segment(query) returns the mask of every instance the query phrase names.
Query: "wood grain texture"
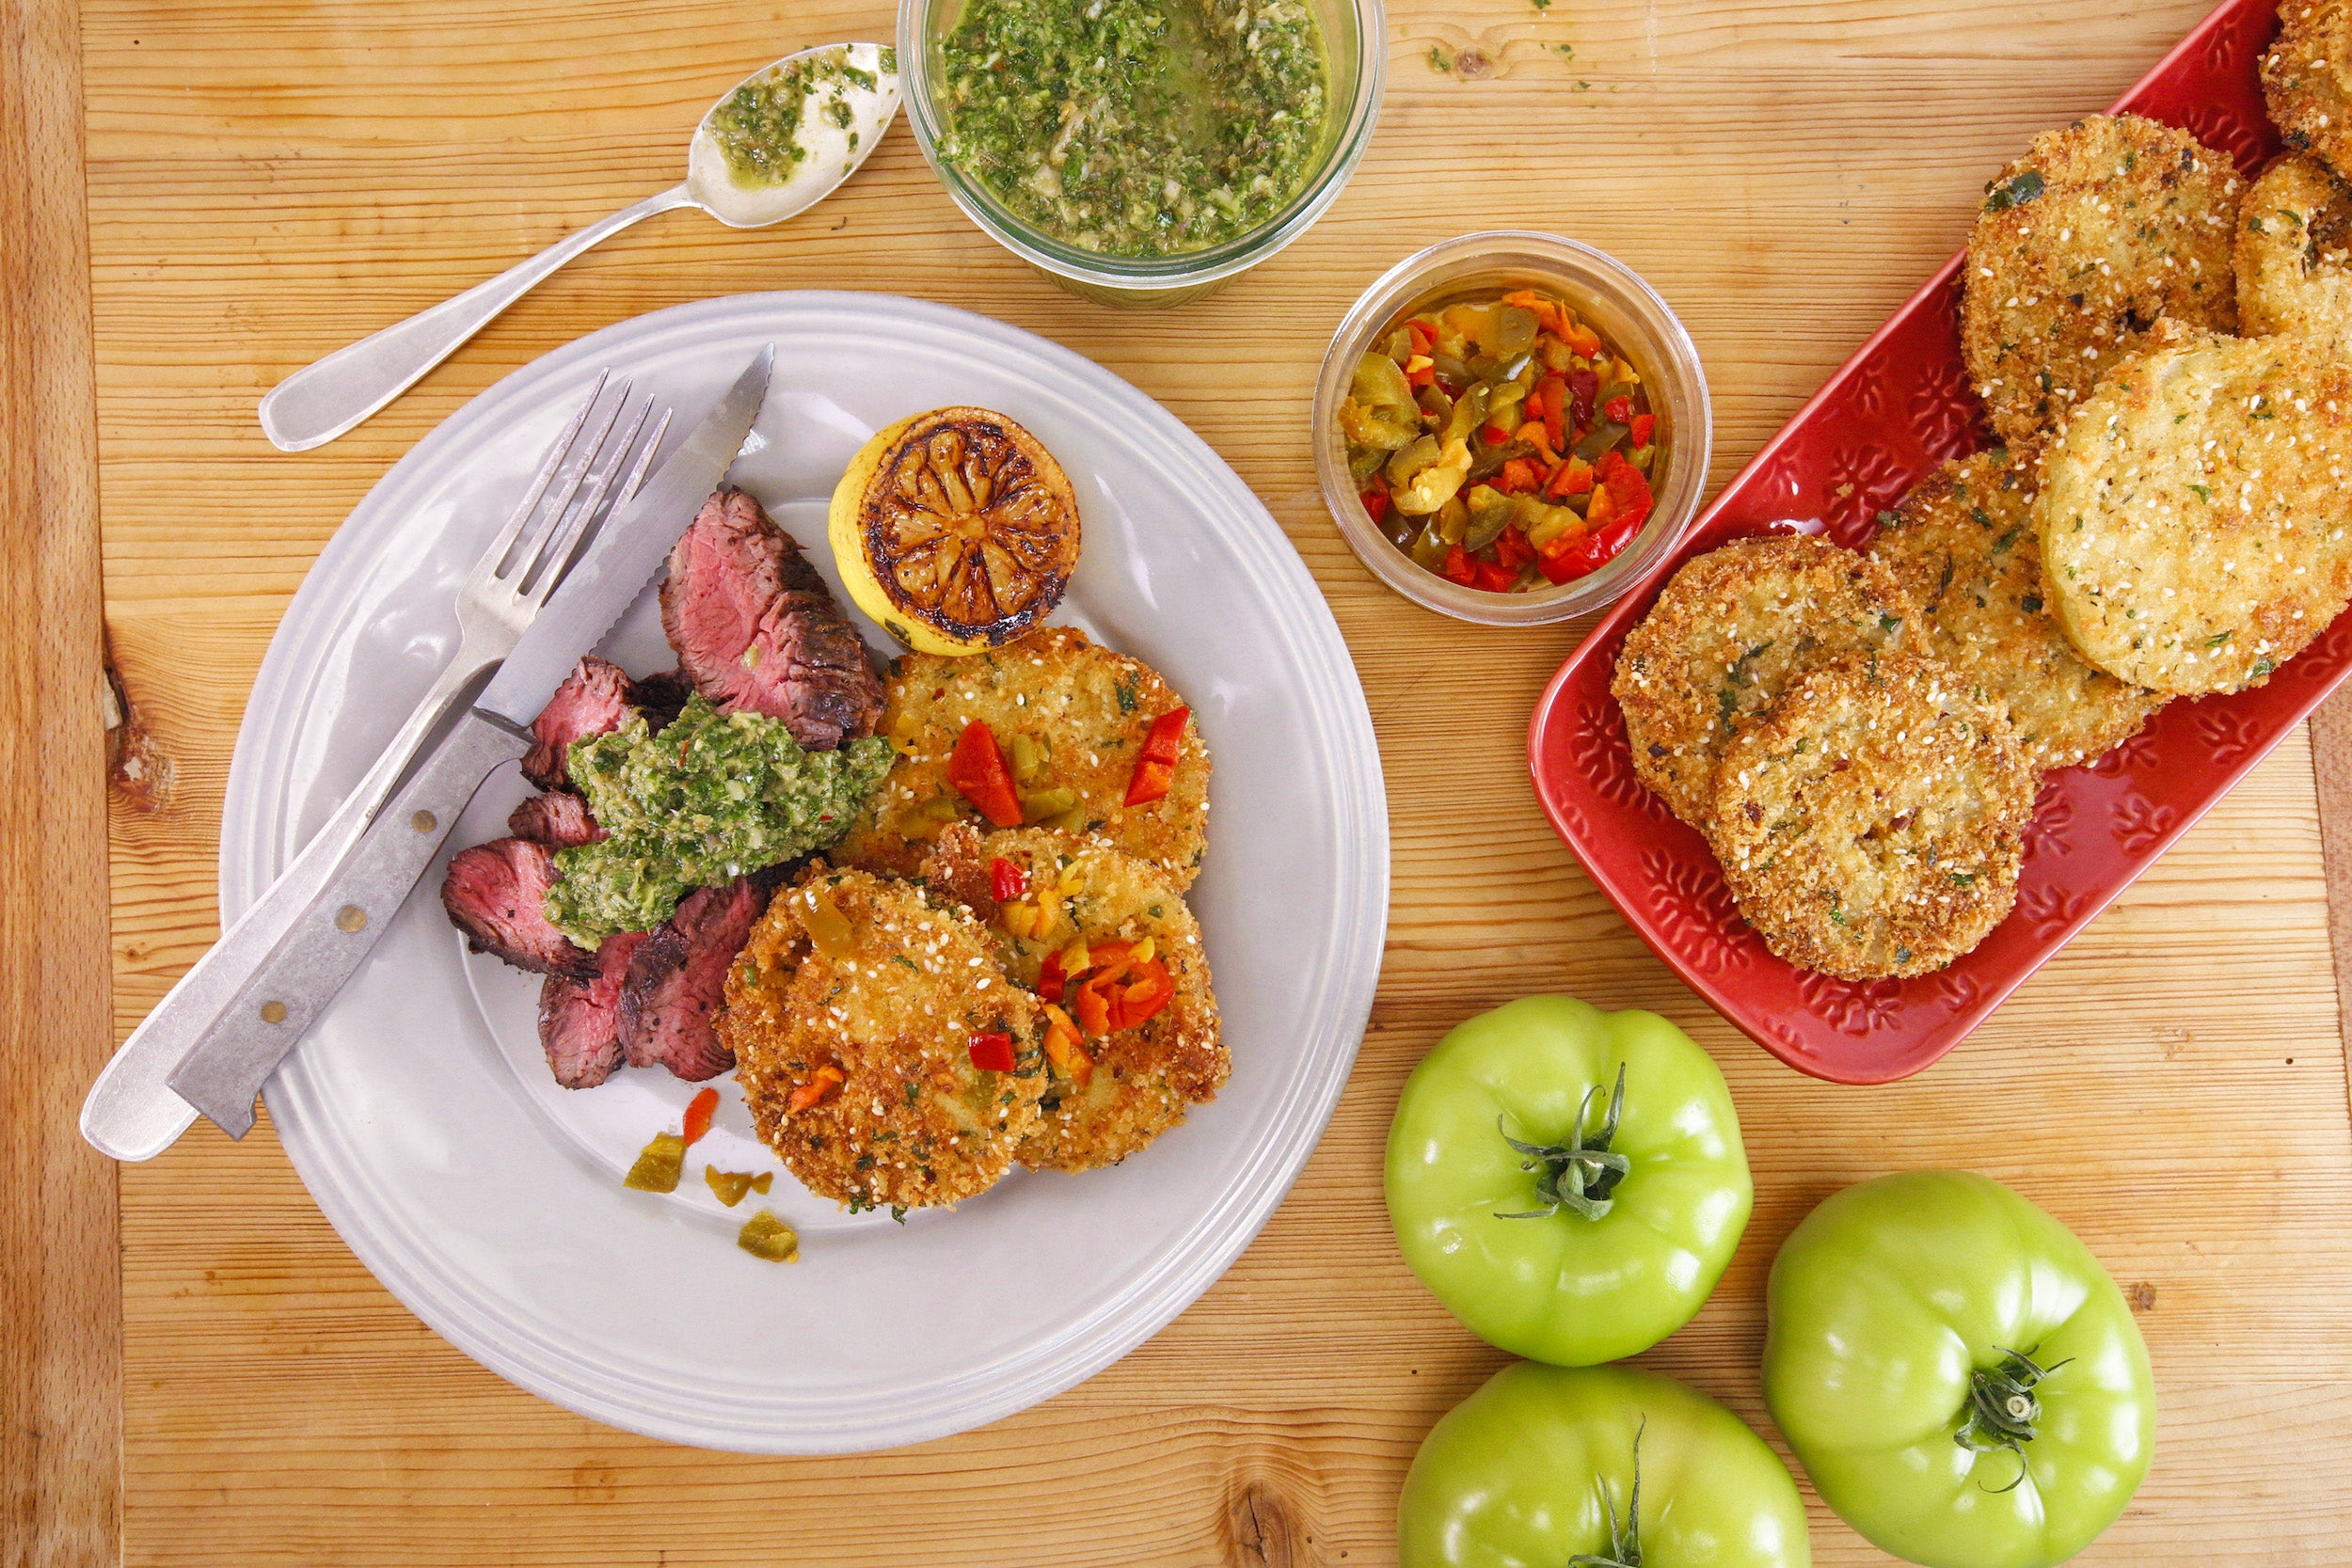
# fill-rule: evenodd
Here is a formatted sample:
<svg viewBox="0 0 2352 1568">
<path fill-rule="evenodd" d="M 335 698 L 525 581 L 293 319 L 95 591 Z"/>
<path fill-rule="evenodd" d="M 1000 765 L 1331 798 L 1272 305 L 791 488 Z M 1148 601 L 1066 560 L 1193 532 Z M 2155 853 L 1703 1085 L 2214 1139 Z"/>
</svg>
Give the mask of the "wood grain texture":
<svg viewBox="0 0 2352 1568">
<path fill-rule="evenodd" d="M 329 1230 L 264 1131 L 234 1146 L 206 1128 L 123 1179 L 126 1560 L 142 1564 L 1388 1564 L 1395 1488 L 1428 1422 L 1502 1362 L 1438 1309 L 1395 1257 L 1379 1196 L 1378 1152 L 1402 1078 L 1446 1027 L 1477 1009 L 1545 987 L 1667 1013 L 1716 1053 L 1740 1103 L 1758 1182 L 1757 1212 L 1725 1281 L 1694 1323 L 1643 1359 L 1720 1395 L 1766 1430 L 1756 1385 L 1763 1277 L 1774 1248 L 1810 1205 L 1844 1182 L 1911 1165 L 1969 1165 L 2011 1181 L 2076 1227 L 2138 1302 L 2167 1402 L 2154 1472 L 2089 1562 L 2311 1564 L 2352 1560 L 2352 1153 L 2310 748 L 2300 733 L 1958 1053 L 1909 1083 L 1857 1091 L 1794 1076 L 1713 1018 L 1636 942 L 1542 822 L 1523 775 L 1525 715 L 1580 628 L 1495 632 L 1433 617 L 1382 590 L 1339 542 L 1314 489 L 1305 420 L 1328 330 L 1363 285 L 1412 247 L 1474 227 L 1522 225 L 1575 233 L 1637 265 L 1684 315 L 1711 372 L 1720 483 L 1962 239 L 1979 185 L 2036 131 L 2108 102 L 2201 13 L 2199 0 L 2096 12 L 2002 0 L 1960 11 L 1924 0 L 1596 0 L 1538 14 L 1526 0 L 1396 0 L 1386 115 L 1358 179 L 1312 232 L 1218 295 L 1164 317 L 1124 317 L 1069 298 L 957 214 L 900 128 L 837 198 L 784 230 L 733 234 L 689 214 L 657 220 L 566 269 L 378 419 L 323 451 L 290 459 L 262 442 L 252 404 L 283 373 L 675 179 L 686 131 L 706 101 L 754 65 L 805 43 L 886 34 L 893 8 L 875 0 L 88 0 L 85 25 L 109 623 L 123 680 L 171 788 L 113 819 L 117 1028 L 127 1028 L 211 938 L 216 824 L 236 719 L 276 618 L 332 528 L 387 465 L 474 391 L 577 335 L 647 309 L 744 289 L 881 287 L 977 309 L 1061 341 L 1134 381 L 1200 432 L 1268 503 L 1328 595 L 1365 681 L 1390 785 L 1395 890 L 1385 974 L 1359 1064 L 1326 1141 L 1272 1224 L 1221 1283 L 1148 1345 L 1066 1396 L 981 1432 L 901 1451 L 811 1462 L 701 1454 L 600 1429 L 503 1385 L 436 1338 L 374 1284 Z M 1885 1560 L 1816 1507 L 1816 1555 L 1830 1565 Z M 1499 62 L 1476 82 L 1429 69 L 1434 42 Z M 2184 1156 L 2214 1137 L 2249 1176 Z"/>
<path fill-rule="evenodd" d="M 73 1118 L 85 1087 L 110 1048 L 105 880 L 106 706 L 101 620 L 91 333 L 83 179 L 79 38 L 72 0 L 0 0 L 0 578 L 11 586 L 10 612 L 0 620 L 0 913 L 8 940 L 0 974 L 0 1562 L 14 1568 L 110 1561 L 119 1550 L 119 1331 L 114 1168 L 76 1136 Z"/>
</svg>

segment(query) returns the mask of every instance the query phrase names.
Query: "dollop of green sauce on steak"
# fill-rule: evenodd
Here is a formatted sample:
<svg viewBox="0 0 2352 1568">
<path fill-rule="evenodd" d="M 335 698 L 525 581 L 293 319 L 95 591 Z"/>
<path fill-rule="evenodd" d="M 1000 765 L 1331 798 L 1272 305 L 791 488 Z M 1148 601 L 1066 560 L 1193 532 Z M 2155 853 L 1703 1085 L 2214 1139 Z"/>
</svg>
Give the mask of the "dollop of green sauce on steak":
<svg viewBox="0 0 2352 1568">
<path fill-rule="evenodd" d="M 561 879 L 547 894 L 548 919 L 581 946 L 593 951 L 609 934 L 653 929 L 696 887 L 723 885 L 734 879 L 821 849 L 841 838 L 890 768 L 894 754 L 886 739 L 868 736 L 826 752 L 803 750 L 781 720 L 752 713 L 723 715 L 700 694 L 691 697 L 679 718 L 657 735 L 634 713 L 617 731 L 575 741 L 568 751 L 568 769 L 607 839 L 557 852 Z"/>
</svg>

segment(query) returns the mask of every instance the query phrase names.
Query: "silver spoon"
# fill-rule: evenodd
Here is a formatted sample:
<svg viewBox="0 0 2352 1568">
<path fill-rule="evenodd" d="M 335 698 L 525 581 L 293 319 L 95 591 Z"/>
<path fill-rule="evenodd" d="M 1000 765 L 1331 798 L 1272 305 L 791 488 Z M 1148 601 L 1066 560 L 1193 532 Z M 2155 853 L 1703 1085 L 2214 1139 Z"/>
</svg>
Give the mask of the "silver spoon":
<svg viewBox="0 0 2352 1568">
<path fill-rule="evenodd" d="M 346 433 L 389 403 L 546 277 L 588 248 L 645 218 L 681 207 L 697 207 L 732 228 L 761 228 L 793 216 L 833 191 L 869 156 L 898 111 L 899 94 L 894 49 L 871 43 L 822 45 L 785 56 L 732 88 L 707 111 L 691 143 L 686 181 L 573 234 L 532 258 L 466 292 L 321 358 L 278 384 L 260 403 L 260 420 L 270 442 L 285 451 L 310 451 Z M 783 177 L 739 174 L 730 160 L 720 120 L 740 94 L 759 95 L 797 75 L 811 81 L 789 142 L 802 155 L 779 160 Z"/>
</svg>

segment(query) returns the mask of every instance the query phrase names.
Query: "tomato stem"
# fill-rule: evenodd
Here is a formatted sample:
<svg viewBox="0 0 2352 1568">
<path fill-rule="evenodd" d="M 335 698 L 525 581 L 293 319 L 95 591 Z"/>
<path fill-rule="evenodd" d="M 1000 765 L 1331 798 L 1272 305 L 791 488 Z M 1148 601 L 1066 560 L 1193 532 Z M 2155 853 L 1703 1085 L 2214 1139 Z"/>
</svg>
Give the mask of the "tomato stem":
<svg viewBox="0 0 2352 1568">
<path fill-rule="evenodd" d="M 1997 1347 L 2003 1358 L 1992 1368 L 1977 1368 L 1972 1373 L 1969 1398 L 1953 1437 L 1958 1446 L 1976 1454 L 2005 1450 L 2018 1457 L 2019 1474 L 2005 1487 L 1984 1489 L 1996 1495 L 2017 1488 L 2028 1475 L 2024 1445 L 2035 1438 L 2042 1409 L 2035 1387 L 2070 1362 L 2063 1360 L 2044 1369 L 2036 1363 L 2030 1354 Z"/>
<path fill-rule="evenodd" d="M 1632 1467 L 1633 1476 L 1628 1512 L 1622 1529 L 1613 1507 L 1613 1495 L 1604 1485 L 1601 1490 L 1610 1533 L 1610 1544 L 1607 1554 L 1579 1554 L 1568 1559 L 1565 1568 L 1642 1568 L 1642 1556 L 1638 1532 L 1638 1519 L 1641 1481 L 1639 1447 L 1646 1426 L 1645 1415 L 1638 1427 L 1633 1444 Z"/>
<path fill-rule="evenodd" d="M 1511 1219 L 1547 1219 L 1566 1206 L 1588 1220 L 1602 1219 L 1613 1208 L 1612 1193 L 1631 1169 L 1628 1157 L 1608 1148 L 1619 1127 L 1626 1088 L 1626 1067 L 1622 1063 L 1599 1129 L 1587 1136 L 1586 1125 L 1598 1085 L 1587 1088 L 1565 1141 L 1550 1146 L 1512 1138 L 1499 1114 L 1497 1128 L 1512 1149 L 1526 1157 L 1519 1168 L 1529 1172 L 1540 1171 L 1534 1192 L 1546 1207 L 1518 1213 L 1497 1212 L 1494 1217 Z"/>
</svg>

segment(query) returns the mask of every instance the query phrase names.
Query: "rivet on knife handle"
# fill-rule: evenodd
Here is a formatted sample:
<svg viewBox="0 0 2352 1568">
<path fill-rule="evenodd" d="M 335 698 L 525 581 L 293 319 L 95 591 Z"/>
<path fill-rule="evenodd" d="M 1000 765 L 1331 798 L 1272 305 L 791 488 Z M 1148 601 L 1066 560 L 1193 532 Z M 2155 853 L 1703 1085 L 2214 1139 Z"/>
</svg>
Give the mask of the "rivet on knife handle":
<svg viewBox="0 0 2352 1568">
<path fill-rule="evenodd" d="M 529 735 L 493 715 L 470 708 L 429 752 L 407 784 L 395 794 L 276 950 L 233 995 L 213 1025 L 196 1038 L 167 1081 L 173 1091 L 236 1138 L 254 1125 L 254 1101 L 264 1082 L 358 968 L 435 856 L 472 795 L 492 768 L 521 756 L 530 744 Z"/>
</svg>

